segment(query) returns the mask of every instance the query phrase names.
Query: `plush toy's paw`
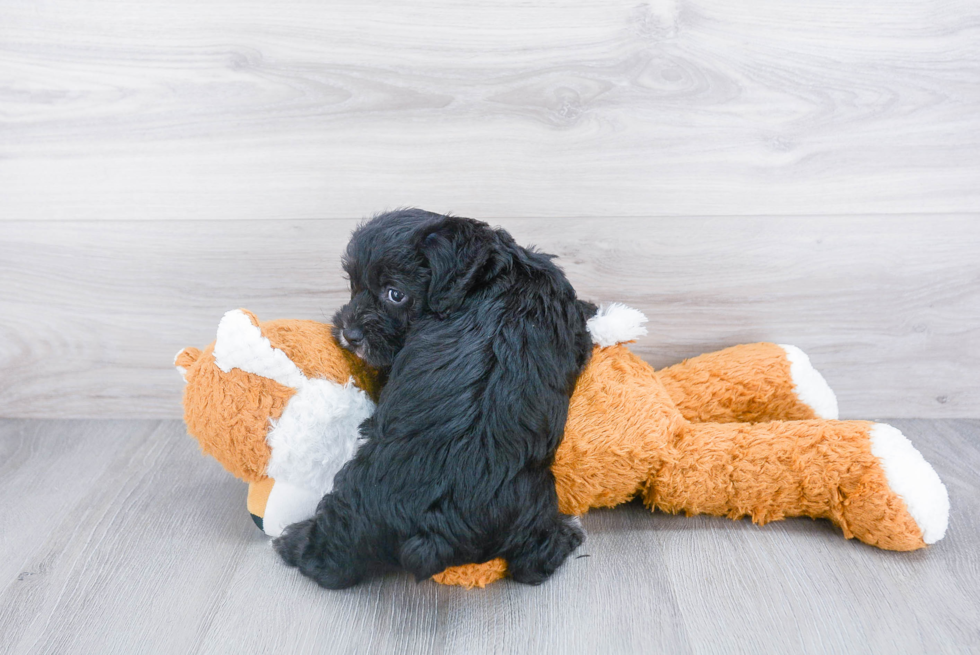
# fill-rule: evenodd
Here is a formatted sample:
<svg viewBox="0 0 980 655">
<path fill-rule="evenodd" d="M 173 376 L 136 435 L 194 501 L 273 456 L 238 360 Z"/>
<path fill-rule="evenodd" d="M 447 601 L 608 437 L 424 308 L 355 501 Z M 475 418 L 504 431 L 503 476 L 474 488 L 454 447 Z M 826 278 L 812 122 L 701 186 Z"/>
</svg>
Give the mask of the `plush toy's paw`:
<svg viewBox="0 0 980 655">
<path fill-rule="evenodd" d="M 947 490 L 933 468 L 898 429 L 888 424 L 876 423 L 871 428 L 870 435 L 872 452 L 879 461 L 891 488 L 904 502 L 909 513 L 921 532 L 924 544 L 932 544 L 943 538 L 947 528 L 950 505 Z"/>
<path fill-rule="evenodd" d="M 935 471 L 900 431 L 890 425 L 866 422 L 863 431 L 866 442 L 865 447 L 870 447 L 871 463 L 862 468 L 856 459 L 849 471 L 860 473 L 847 484 L 837 487 L 841 501 L 836 519 L 847 537 L 856 537 L 866 543 L 888 550 L 905 551 L 915 550 L 937 542 L 944 536 L 948 522 L 949 502 L 947 491 Z"/>
<path fill-rule="evenodd" d="M 790 374 L 794 385 L 793 390 L 800 401 L 812 409 L 817 418 L 838 420 L 839 416 L 838 404 L 836 396 L 821 374 L 813 367 L 807 355 L 800 349 L 791 345 L 778 344 L 786 353 L 787 360 L 790 364 Z"/>
<path fill-rule="evenodd" d="M 279 537 L 287 526 L 300 522 L 313 516 L 322 494 L 284 482 L 267 479 L 249 486 L 248 509 L 258 527 L 271 537 Z"/>
<path fill-rule="evenodd" d="M 507 557 L 511 577 L 517 582 L 534 585 L 540 584 L 549 578 L 574 550 L 578 548 L 585 540 L 585 534 L 577 517 L 562 515 L 545 532 L 536 534 L 516 552 Z"/>
</svg>

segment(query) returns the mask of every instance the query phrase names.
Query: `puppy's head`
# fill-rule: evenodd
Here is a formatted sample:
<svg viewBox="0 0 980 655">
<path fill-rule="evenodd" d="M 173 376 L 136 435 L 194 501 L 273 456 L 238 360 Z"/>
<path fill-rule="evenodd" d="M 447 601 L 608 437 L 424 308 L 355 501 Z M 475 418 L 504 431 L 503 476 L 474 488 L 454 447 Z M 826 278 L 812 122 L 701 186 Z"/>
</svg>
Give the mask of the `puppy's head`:
<svg viewBox="0 0 980 655">
<path fill-rule="evenodd" d="M 446 216 L 414 209 L 384 213 L 363 224 L 354 231 L 343 259 L 343 266 L 350 281 L 351 301 L 339 310 L 333 319 L 335 336 L 340 343 L 374 367 L 385 368 L 390 367 L 414 323 L 424 317 L 446 317 L 461 307 L 472 292 L 489 283 L 508 266 L 507 246 L 514 242 L 505 232 L 494 230 L 484 223 L 470 219 Z"/>
</svg>

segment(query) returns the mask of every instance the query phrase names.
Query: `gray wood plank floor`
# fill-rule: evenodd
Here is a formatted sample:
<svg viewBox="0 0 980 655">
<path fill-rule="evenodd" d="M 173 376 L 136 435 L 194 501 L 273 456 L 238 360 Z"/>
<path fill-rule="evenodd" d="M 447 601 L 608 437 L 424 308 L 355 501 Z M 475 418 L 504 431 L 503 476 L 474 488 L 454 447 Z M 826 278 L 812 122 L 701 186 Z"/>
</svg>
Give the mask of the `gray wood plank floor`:
<svg viewBox="0 0 980 655">
<path fill-rule="evenodd" d="M 244 513 L 244 486 L 199 453 L 179 421 L 122 420 L 70 421 L 2 420 L 0 432 L 0 653 L 498 653 L 521 652 L 548 653 L 957 653 L 980 652 L 980 420 L 894 420 L 936 468 L 951 493 L 952 513 L 947 538 L 923 552 L 887 553 L 844 538 L 828 523 L 792 519 L 762 527 L 717 518 L 652 515 L 638 504 L 587 514 L 588 542 L 552 579 L 537 589 L 504 582 L 482 591 L 463 591 L 392 574 L 343 592 L 324 592 L 282 565 Z"/>
</svg>

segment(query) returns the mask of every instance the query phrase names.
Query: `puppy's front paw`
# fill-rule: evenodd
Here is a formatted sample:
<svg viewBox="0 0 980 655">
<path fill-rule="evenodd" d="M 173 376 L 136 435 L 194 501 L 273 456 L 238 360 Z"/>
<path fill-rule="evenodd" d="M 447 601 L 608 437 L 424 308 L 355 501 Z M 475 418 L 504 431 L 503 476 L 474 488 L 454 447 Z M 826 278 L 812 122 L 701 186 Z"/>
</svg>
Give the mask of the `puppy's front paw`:
<svg viewBox="0 0 980 655">
<path fill-rule="evenodd" d="M 313 580 L 322 587 L 330 589 L 343 589 L 354 585 L 364 577 L 367 567 L 357 551 L 347 545 L 348 541 L 342 539 L 342 533 L 323 529 L 318 520 L 322 521 L 323 517 L 319 516 L 288 526 L 280 537 L 273 542 L 273 547 L 287 566 L 297 567 L 303 575 Z"/>
<path fill-rule="evenodd" d="M 287 566 L 296 567 L 302 562 L 310 542 L 310 532 L 313 527 L 314 519 L 307 520 L 287 526 L 279 537 L 273 541 L 273 548 L 281 558 Z"/>
</svg>

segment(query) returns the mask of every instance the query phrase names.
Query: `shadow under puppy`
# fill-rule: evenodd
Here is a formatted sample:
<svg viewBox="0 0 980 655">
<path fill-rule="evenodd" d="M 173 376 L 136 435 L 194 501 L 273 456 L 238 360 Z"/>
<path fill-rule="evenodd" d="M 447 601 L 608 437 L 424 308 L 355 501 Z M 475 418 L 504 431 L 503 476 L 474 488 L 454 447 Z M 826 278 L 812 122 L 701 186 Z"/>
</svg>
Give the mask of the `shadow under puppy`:
<svg viewBox="0 0 980 655">
<path fill-rule="evenodd" d="M 274 545 L 282 559 L 325 588 L 344 588 L 357 583 L 373 568 L 399 566 L 422 580 L 455 565 L 505 557 L 513 580 L 534 585 L 547 579 L 585 538 L 575 518 L 559 513 L 554 479 L 549 467 L 563 434 L 570 394 L 592 350 L 586 323 L 596 307 L 576 299 L 575 291 L 550 256 L 518 246 L 508 233 L 475 220 L 412 210 L 384 213 L 359 227 L 352 236 L 343 263 L 351 283 L 351 301 L 333 318 L 339 342 L 388 374 L 375 414 L 361 426 L 363 442 L 356 454 L 336 476 L 334 490 L 322 499 L 313 518 L 288 527 Z"/>
</svg>

